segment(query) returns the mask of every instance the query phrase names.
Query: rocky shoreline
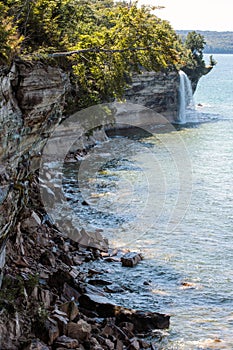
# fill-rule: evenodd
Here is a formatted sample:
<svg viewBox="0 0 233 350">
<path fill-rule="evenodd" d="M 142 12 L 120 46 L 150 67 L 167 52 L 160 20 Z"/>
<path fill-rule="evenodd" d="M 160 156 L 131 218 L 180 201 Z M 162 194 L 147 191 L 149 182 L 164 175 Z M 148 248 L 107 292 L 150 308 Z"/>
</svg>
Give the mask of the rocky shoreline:
<svg viewBox="0 0 233 350">
<path fill-rule="evenodd" d="M 88 267 L 89 263 L 98 259 L 106 263 L 117 262 L 128 268 L 132 268 L 143 258 L 138 254 L 109 248 L 108 251 L 102 251 L 96 248 L 83 246 L 57 231 L 56 227 L 44 219 L 42 205 L 38 211 L 35 206 L 32 210 L 28 209 L 24 219 L 19 223 L 7 243 L 6 254 L 6 261 L 0 294 L 0 350 L 21 350 L 76 349 L 83 350 L 120 349 L 156 349 L 156 341 L 145 340 L 146 336 L 156 329 L 165 329 L 169 327 L 169 315 L 128 309 L 116 304 L 108 298 L 109 293 L 122 293 L 121 289 L 110 283 L 101 279 L 101 271 Z M 36 189 L 36 181 L 34 178 L 34 204 L 39 201 Z"/>
<path fill-rule="evenodd" d="M 0 342 L 0 350 L 79 349 L 155 349 L 156 345 L 144 340 L 144 335 L 155 328 L 167 328 L 169 324 L 169 316 L 154 313 L 138 312 L 115 305 L 107 296 L 106 288 L 101 288 L 97 281 L 100 275 L 99 271 L 83 268 L 96 259 L 105 261 L 118 260 L 121 265 L 121 252 L 106 251 L 106 245 L 97 231 L 94 235 L 95 247 L 92 240 L 92 236 L 78 227 L 72 227 L 75 237 L 82 236 L 78 243 L 68 234 L 64 235 L 62 229 L 58 230 L 49 219 L 40 197 L 38 179 L 41 154 L 43 147 L 55 128 L 61 122 L 70 100 L 74 99 L 71 93 L 71 83 L 67 74 L 57 67 L 51 67 L 40 62 L 27 62 L 17 59 L 8 71 L 1 71 L 0 78 L 1 88 L 0 99 L 1 139 L 0 148 L 0 213 Z M 83 138 L 83 148 L 95 142 L 96 135 L 89 135 L 89 139 Z M 48 191 L 48 199 L 54 197 L 56 186 Z M 97 130 L 99 139 L 105 137 Z M 108 284 L 108 289 L 113 291 L 113 286 Z M 76 162 L 80 155 L 75 153 Z M 46 182 L 40 185 L 46 187 Z M 65 221 L 65 217 L 59 221 Z"/>
</svg>

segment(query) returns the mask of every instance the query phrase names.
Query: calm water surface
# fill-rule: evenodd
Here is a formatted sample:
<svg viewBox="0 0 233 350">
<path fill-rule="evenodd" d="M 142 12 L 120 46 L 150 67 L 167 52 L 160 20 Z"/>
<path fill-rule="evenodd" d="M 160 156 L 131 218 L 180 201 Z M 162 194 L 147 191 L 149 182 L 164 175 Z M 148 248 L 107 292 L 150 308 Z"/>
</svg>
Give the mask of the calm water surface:
<svg viewBox="0 0 233 350">
<path fill-rule="evenodd" d="M 113 246 L 133 248 L 144 253 L 145 260 L 134 269 L 122 269 L 118 263 L 105 266 L 113 273 L 105 275 L 125 287 L 127 292 L 111 296 L 124 306 L 162 312 L 171 314 L 171 326 L 167 333 L 161 334 L 160 349 L 233 349 L 233 180 L 233 55 L 213 55 L 218 64 L 211 73 L 200 80 L 195 96 L 196 104 L 201 104 L 198 108 L 200 123 L 184 125 L 169 133 L 163 130 L 150 137 L 141 136 L 137 139 L 115 138 L 108 141 L 105 146 L 99 145 L 99 150 L 110 159 L 100 166 L 95 182 L 92 177 L 88 179 L 90 207 L 81 206 L 81 193 L 76 187 L 78 172 L 76 165 L 69 165 L 65 187 L 68 196 L 79 214 L 80 220 L 94 227 L 102 228 Z M 177 164 L 177 154 L 184 163 Z M 175 148 L 178 143 L 175 156 L 170 150 Z M 150 285 L 144 285 L 145 280 Z"/>
</svg>

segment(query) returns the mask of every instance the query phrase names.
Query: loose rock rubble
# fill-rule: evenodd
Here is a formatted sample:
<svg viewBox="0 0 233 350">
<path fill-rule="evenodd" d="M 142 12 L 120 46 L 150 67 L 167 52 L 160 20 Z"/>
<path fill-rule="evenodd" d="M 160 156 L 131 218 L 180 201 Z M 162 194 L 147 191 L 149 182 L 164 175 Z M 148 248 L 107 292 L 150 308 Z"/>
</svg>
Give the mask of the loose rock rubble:
<svg viewBox="0 0 233 350">
<path fill-rule="evenodd" d="M 137 311 L 121 307 L 108 298 L 107 288 L 116 292 L 121 292 L 120 288 L 110 282 L 99 278 L 100 272 L 92 269 L 86 269 L 88 262 L 96 259 L 106 260 L 115 257 L 115 261 L 121 262 L 121 254 L 116 250 L 111 249 L 107 252 L 101 252 L 93 248 L 82 248 L 77 243 L 57 232 L 55 228 L 46 224 L 42 224 L 40 213 L 31 210 L 26 219 L 18 225 L 17 230 L 8 242 L 7 247 L 7 257 L 2 285 L 0 292 L 0 350 L 7 350 L 50 350 L 74 349 L 81 350 L 88 349 L 92 350 L 115 349 L 119 350 L 128 349 L 154 349 L 156 345 L 147 341 L 142 337 L 156 329 L 169 328 L 169 316 L 156 313 Z"/>
</svg>

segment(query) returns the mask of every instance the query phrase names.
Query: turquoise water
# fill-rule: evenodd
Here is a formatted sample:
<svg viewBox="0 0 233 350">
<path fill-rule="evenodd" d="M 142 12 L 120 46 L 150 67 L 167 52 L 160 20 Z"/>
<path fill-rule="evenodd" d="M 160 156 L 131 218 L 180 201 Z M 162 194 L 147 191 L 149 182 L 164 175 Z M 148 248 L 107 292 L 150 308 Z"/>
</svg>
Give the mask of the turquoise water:
<svg viewBox="0 0 233 350">
<path fill-rule="evenodd" d="M 212 56 L 217 62 L 217 64 L 209 74 L 201 78 L 197 90 L 195 94 L 195 99 L 197 104 L 199 103 L 203 104 L 203 108 L 197 108 L 202 111 L 215 114 L 218 113 L 220 114 L 222 118 L 232 118 L 233 112 L 233 55 L 226 55 L 216 54 Z M 206 62 L 208 63 L 208 59 L 209 55 L 205 55 Z"/>
<path fill-rule="evenodd" d="M 116 300 L 127 307 L 157 311 L 171 314 L 171 328 L 166 332 L 160 334 L 161 341 L 158 349 L 183 349 L 187 350 L 200 349 L 233 349 L 233 189 L 233 96 L 233 55 L 213 55 L 218 64 L 211 73 L 200 80 L 195 96 L 200 123 L 179 126 L 170 133 L 160 129 L 151 137 L 140 136 L 129 139 L 119 137 L 111 139 L 104 145 L 98 145 L 100 153 L 110 155 L 109 160 L 99 166 L 99 173 L 88 180 L 90 206 L 86 207 L 80 204 L 80 190 L 74 188 L 78 171 L 76 165 L 69 165 L 66 186 L 67 193 L 82 222 L 97 228 L 102 228 L 112 244 L 118 247 L 126 247 L 142 252 L 145 258 L 134 270 L 123 268 L 117 263 L 106 266 L 112 271 L 106 273 L 107 278 L 117 282 L 126 288 L 126 292 L 111 296 Z"/>
</svg>

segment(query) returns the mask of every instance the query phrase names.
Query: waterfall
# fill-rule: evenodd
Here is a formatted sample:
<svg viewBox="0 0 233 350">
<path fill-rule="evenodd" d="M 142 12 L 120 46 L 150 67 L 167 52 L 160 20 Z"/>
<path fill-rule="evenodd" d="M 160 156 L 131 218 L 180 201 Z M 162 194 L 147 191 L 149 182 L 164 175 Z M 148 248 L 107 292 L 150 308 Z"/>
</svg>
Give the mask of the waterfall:
<svg viewBox="0 0 233 350">
<path fill-rule="evenodd" d="M 180 70 L 179 73 L 180 80 L 179 93 L 179 108 L 178 121 L 180 124 L 184 124 L 188 122 L 197 122 L 197 115 L 195 111 L 195 104 L 194 102 L 192 88 L 191 83 L 188 77 L 184 72 Z"/>
</svg>

